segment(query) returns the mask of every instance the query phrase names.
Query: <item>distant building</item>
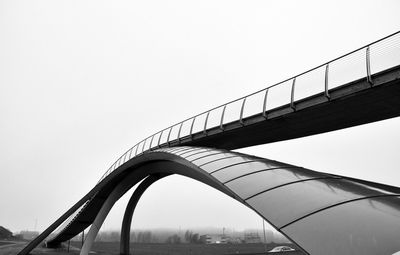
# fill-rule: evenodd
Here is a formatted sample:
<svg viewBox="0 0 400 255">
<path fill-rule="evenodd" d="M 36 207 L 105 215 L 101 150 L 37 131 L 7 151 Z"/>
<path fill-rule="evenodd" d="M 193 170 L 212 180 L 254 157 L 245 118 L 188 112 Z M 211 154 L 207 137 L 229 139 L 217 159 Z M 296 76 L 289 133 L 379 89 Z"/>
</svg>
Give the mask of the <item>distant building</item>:
<svg viewBox="0 0 400 255">
<path fill-rule="evenodd" d="M 11 231 L 1 226 L 0 227 L 0 239 L 8 239 L 12 238 L 13 235 Z"/>
<path fill-rule="evenodd" d="M 20 236 L 25 240 L 32 240 L 38 236 L 39 234 L 39 232 L 35 231 L 31 231 L 25 230 L 20 232 Z"/>
<path fill-rule="evenodd" d="M 258 233 L 254 232 L 248 232 L 250 233 L 245 233 L 244 236 L 244 242 L 247 243 L 260 243 L 262 242 L 260 237 Z"/>
<path fill-rule="evenodd" d="M 228 240 L 228 237 L 224 235 L 211 235 L 207 234 L 205 235 L 201 235 L 200 237 L 200 241 L 201 243 L 210 244 L 227 244 Z"/>
</svg>

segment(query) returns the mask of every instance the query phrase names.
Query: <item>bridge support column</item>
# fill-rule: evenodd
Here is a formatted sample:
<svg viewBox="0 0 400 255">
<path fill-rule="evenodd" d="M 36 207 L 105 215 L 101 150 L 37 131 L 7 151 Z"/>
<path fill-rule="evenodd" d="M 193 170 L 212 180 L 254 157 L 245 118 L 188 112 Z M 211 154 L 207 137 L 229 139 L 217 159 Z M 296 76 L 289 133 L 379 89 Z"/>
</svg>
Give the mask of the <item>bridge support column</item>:
<svg viewBox="0 0 400 255">
<path fill-rule="evenodd" d="M 117 200 L 133 186 L 147 176 L 139 175 L 133 172 L 117 185 L 107 198 L 103 205 L 97 214 L 97 215 L 90 228 L 89 232 L 88 232 L 80 253 L 80 255 L 88 255 L 90 251 L 96 237 L 103 223 L 109 212 Z"/>
<path fill-rule="evenodd" d="M 167 175 L 151 175 L 142 182 L 140 184 L 135 190 L 130 199 L 128 203 L 125 211 L 121 229 L 120 244 L 120 255 L 130 255 L 130 236 L 131 224 L 134 211 L 138 202 L 145 190 L 155 182 Z"/>
</svg>

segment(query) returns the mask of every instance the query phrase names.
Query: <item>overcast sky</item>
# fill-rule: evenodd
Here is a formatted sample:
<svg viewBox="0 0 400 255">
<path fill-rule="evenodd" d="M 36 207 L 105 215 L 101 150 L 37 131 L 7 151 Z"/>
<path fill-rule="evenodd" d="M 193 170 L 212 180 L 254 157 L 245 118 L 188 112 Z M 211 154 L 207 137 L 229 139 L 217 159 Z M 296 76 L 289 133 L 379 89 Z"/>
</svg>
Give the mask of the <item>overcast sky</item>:
<svg viewBox="0 0 400 255">
<path fill-rule="evenodd" d="M 0 224 L 14 231 L 29 229 L 43 230 L 47 227 L 94 186 L 105 170 L 127 149 L 145 137 L 174 123 L 215 106 L 278 82 L 394 32 L 400 30 L 400 1 L 348 1 L 231 1 L 30 1 L 0 0 Z M 286 162 L 320 171 L 341 174 L 400 186 L 398 159 L 400 148 L 400 118 L 306 138 L 243 149 L 239 151 Z M 261 226 L 261 219 L 254 213 L 237 202 L 202 184 L 179 176 L 172 176 L 153 185 L 140 202 L 133 223 L 136 228 L 225 226 L 241 229 Z M 103 229 L 119 229 L 127 197 L 123 197 L 112 211 Z"/>
</svg>

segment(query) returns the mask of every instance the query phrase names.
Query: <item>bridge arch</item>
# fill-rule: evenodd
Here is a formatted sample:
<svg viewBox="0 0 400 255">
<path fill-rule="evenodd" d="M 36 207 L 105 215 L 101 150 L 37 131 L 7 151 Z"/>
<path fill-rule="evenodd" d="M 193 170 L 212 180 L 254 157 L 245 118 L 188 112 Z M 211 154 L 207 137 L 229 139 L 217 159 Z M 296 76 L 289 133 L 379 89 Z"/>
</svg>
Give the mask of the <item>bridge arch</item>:
<svg viewBox="0 0 400 255">
<path fill-rule="evenodd" d="M 400 251 L 400 244 L 397 239 L 400 234 L 400 188 L 347 177 L 318 172 L 284 163 L 225 150 L 194 147 L 174 147 L 147 152 L 131 159 L 116 169 L 92 189 L 86 196 L 69 210 L 69 215 L 63 215 L 57 222 L 59 224 L 80 207 L 79 213 L 60 232 L 47 242 L 49 246 L 54 246 L 73 237 L 92 224 L 82 253 L 88 251 L 105 217 L 115 201 L 134 185 L 144 180 L 150 184 L 158 178 L 172 174 L 179 174 L 195 179 L 215 188 L 244 204 L 256 212 L 280 232 L 294 242 L 307 254 L 393 254 Z M 31 242 L 20 254 L 27 254 L 29 245 L 36 247 L 35 242 Z M 49 228 L 40 237 L 54 230 Z M 149 186 L 144 184 L 143 191 Z"/>
<path fill-rule="evenodd" d="M 202 169 L 186 160 L 182 160 L 182 158 L 174 154 L 167 153 L 163 151 L 157 151 L 152 155 L 152 159 L 143 164 L 135 165 L 124 170 L 130 173 L 117 183 L 101 207 L 91 225 L 80 254 L 85 255 L 89 253 L 100 228 L 112 207 L 127 191 L 140 182 L 132 197 L 128 203 L 124 216 L 121 232 L 121 241 L 120 254 L 129 254 L 129 243 L 130 225 L 135 206 L 146 189 L 152 184 L 162 178 L 172 174 L 179 174 L 202 182 L 217 189 L 243 203 L 243 201 L 234 193 L 220 183 Z M 189 147 L 181 151 L 182 154 L 195 155 L 209 151 L 213 153 L 222 153 L 222 151 L 207 149 L 191 150 L 194 149 Z"/>
<path fill-rule="evenodd" d="M 120 240 L 120 255 L 130 255 L 130 237 L 132 218 L 138 202 L 145 191 L 154 183 L 168 175 L 151 175 L 141 182 L 137 188 L 134 191 L 130 199 L 129 200 L 124 213 L 121 229 Z"/>
<path fill-rule="evenodd" d="M 259 91 L 232 101 L 182 121 L 146 138 L 124 153 L 112 166 L 106 174 L 110 173 L 80 200 L 20 252 L 21 255 L 27 254 L 57 228 L 60 224 L 65 223 L 54 237 L 46 243 L 50 246 L 56 246 L 78 234 L 82 230 L 93 224 L 99 212 L 115 189 L 123 189 L 121 185 L 131 172 L 135 172 L 132 183 L 136 183 L 150 175 L 181 174 L 199 180 L 233 197 L 257 212 L 281 232 L 311 254 L 393 254 L 400 251 L 398 240 L 394 238 L 400 235 L 400 192 L 399 188 L 346 177 L 320 173 L 278 162 L 225 151 L 202 148 L 176 147 L 165 149 L 160 148 L 175 146 L 202 146 L 235 149 L 312 135 L 400 116 L 400 86 L 399 65 L 389 64 L 386 70 L 371 70 L 370 52 L 379 49 L 392 53 L 398 49 L 398 43 L 392 43 L 399 38 L 400 32 L 395 33 L 289 79 Z M 353 56 L 365 50 L 366 75 L 336 87 L 330 87 L 329 66 L 334 63 Z M 325 71 L 325 79 L 320 81 L 320 92 L 306 97 L 298 96 L 296 86 L 296 78 L 312 73 L 322 67 Z M 270 97 L 268 91 L 287 82 L 291 82 L 291 96 L 276 107 L 268 108 Z M 257 111 L 248 116 L 243 115 L 246 106 L 245 101 L 262 92 L 263 99 Z M 242 106 L 236 120 L 227 123 L 223 121 L 226 107 L 241 101 Z M 220 118 L 220 124 L 208 127 L 207 122 L 209 114 L 217 113 Z M 193 124 L 204 114 L 203 130 L 193 130 Z M 181 129 L 184 123 L 191 123 L 190 133 L 181 134 Z M 170 135 L 173 129 L 178 131 L 177 137 L 170 140 Z M 168 133 L 166 141 L 160 139 Z"/>
</svg>

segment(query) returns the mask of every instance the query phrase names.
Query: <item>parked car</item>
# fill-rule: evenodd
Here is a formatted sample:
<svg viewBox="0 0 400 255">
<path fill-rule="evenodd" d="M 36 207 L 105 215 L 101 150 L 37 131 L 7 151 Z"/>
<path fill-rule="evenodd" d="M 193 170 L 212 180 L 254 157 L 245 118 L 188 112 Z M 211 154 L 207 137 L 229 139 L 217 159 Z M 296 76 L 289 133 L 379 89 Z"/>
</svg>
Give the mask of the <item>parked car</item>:
<svg viewBox="0 0 400 255">
<path fill-rule="evenodd" d="M 289 252 L 294 251 L 296 250 L 292 248 L 287 246 L 278 246 L 276 247 L 275 247 L 269 251 L 267 252 L 269 253 L 284 252 Z"/>
</svg>

